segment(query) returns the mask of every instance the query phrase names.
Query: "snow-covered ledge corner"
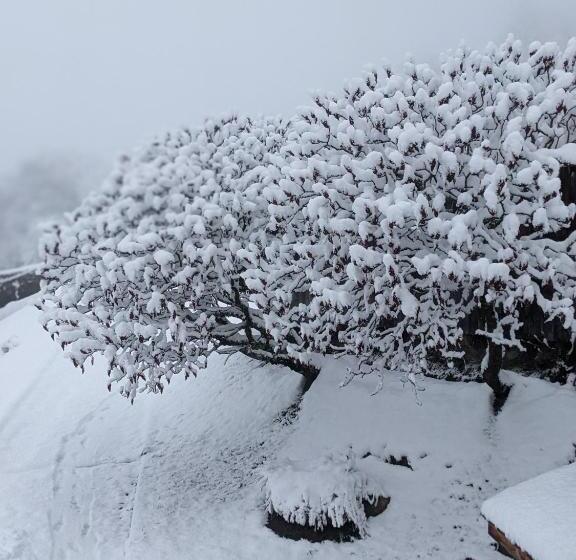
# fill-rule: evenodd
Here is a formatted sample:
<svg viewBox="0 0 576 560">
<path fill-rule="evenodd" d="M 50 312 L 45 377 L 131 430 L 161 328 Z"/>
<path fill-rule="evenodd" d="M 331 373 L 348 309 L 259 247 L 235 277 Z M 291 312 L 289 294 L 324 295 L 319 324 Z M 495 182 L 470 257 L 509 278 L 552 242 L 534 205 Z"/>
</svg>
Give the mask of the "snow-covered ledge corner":
<svg viewBox="0 0 576 560">
<path fill-rule="evenodd" d="M 490 524 L 490 533 L 513 558 L 540 560 L 576 560 L 576 464 L 572 464 L 544 474 L 507 489 L 484 502 L 481 512 Z"/>
<path fill-rule="evenodd" d="M 305 539 L 316 542 L 325 540 L 348 541 L 354 538 L 361 538 L 367 535 L 367 517 L 378 515 L 386 509 L 390 500 L 384 490 L 382 483 L 359 468 L 355 456 L 350 454 L 336 456 L 330 455 L 315 460 L 299 461 L 285 460 L 281 463 L 264 471 L 266 490 L 266 505 L 268 516 L 267 526 L 281 536 L 294 539 Z"/>
</svg>

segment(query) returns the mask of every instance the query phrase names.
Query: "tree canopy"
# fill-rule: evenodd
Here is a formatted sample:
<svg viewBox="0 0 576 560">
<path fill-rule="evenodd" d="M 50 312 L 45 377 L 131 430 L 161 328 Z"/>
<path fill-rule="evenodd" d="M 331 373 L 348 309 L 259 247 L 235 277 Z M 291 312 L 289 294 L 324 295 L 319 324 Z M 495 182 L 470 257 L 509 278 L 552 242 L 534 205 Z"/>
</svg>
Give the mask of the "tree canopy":
<svg viewBox="0 0 576 560">
<path fill-rule="evenodd" d="M 488 354 L 508 348 L 524 349 L 519 335 L 526 307 L 535 305 L 546 321 L 559 321 L 568 334 L 575 331 L 574 303 L 576 286 L 574 207 L 561 197 L 560 167 L 576 164 L 576 40 L 562 49 L 554 43 L 523 45 L 513 38 L 480 52 L 461 48 L 444 56 L 439 69 L 409 60 L 399 72 L 387 66 L 371 70 L 336 95 L 315 95 L 312 105 L 289 120 L 230 117 L 208 122 L 201 129 L 171 133 L 120 162 L 100 193 L 94 195 L 44 239 L 44 323 L 78 365 L 99 352 L 109 361 L 111 380 L 123 382 L 123 393 L 133 399 L 139 387 L 160 391 L 174 373 L 194 373 L 213 351 L 242 352 L 259 359 L 292 367 L 314 379 L 314 354 L 336 353 L 360 358 L 359 372 L 398 370 L 410 375 L 426 369 L 427 359 L 438 355 L 448 362 L 462 355 L 462 319 L 477 311 L 484 319 L 476 333 L 486 339 Z"/>
</svg>

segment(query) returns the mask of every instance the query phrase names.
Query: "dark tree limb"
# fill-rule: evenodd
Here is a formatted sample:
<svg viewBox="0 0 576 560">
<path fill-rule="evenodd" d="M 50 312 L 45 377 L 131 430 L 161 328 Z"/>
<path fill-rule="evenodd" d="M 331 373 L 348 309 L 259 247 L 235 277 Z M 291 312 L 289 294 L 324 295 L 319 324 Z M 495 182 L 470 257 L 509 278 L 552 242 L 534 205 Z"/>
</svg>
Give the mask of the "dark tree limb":
<svg viewBox="0 0 576 560">
<path fill-rule="evenodd" d="M 499 412 L 504 404 L 509 394 L 511 387 L 503 383 L 500 378 L 500 373 L 503 363 L 503 351 L 501 346 L 490 340 L 487 344 L 488 360 L 483 372 L 483 380 L 493 391 L 494 395 L 493 408 L 496 415 Z"/>
</svg>

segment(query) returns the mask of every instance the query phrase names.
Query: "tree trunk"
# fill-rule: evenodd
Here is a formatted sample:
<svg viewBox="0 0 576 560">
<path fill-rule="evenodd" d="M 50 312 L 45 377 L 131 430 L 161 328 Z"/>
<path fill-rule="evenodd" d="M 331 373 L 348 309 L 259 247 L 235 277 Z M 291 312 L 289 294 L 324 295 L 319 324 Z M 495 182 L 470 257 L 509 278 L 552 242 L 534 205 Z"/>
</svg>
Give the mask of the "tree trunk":
<svg viewBox="0 0 576 560">
<path fill-rule="evenodd" d="M 247 356 L 268 364 L 281 365 L 303 376 L 304 380 L 303 393 L 305 393 L 311 386 L 319 374 L 319 369 L 312 365 L 303 363 L 292 358 L 286 355 L 277 354 L 272 357 L 268 356 L 265 357 L 253 350 L 248 348 L 243 348 L 238 351 Z"/>
<path fill-rule="evenodd" d="M 499 375 L 503 364 L 503 356 L 502 347 L 489 340 L 487 349 L 488 353 L 488 361 L 483 372 L 483 381 L 494 391 L 494 400 L 493 405 L 495 413 L 498 413 L 504 404 L 508 396 L 510 390 L 510 386 L 505 385 L 501 380 Z"/>
</svg>

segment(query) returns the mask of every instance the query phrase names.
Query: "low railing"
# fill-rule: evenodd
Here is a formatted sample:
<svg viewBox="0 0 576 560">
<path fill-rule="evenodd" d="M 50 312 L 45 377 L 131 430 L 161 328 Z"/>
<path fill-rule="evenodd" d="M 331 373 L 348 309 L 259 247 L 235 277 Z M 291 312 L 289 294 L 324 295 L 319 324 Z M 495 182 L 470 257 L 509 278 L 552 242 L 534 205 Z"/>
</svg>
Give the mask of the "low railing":
<svg viewBox="0 0 576 560">
<path fill-rule="evenodd" d="M 0 270 L 0 308 L 11 302 L 16 301 L 37 293 L 40 289 L 40 276 L 38 273 L 39 264 L 35 264 L 6 270 Z"/>
</svg>

